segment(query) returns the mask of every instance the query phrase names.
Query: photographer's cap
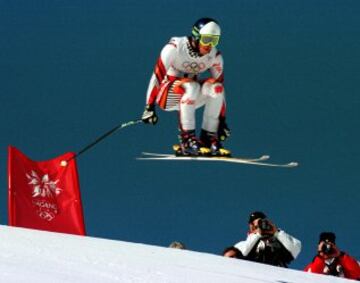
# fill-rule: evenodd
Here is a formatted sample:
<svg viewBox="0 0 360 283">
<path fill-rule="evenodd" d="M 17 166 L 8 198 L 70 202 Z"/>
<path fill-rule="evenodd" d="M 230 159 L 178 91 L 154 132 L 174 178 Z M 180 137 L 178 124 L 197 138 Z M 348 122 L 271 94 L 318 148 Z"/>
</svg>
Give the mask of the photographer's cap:
<svg viewBox="0 0 360 283">
<path fill-rule="evenodd" d="M 331 232 L 322 232 L 319 237 L 319 243 L 323 241 L 331 242 L 331 243 L 335 244 L 336 237 L 335 233 Z"/>
<path fill-rule="evenodd" d="M 255 220 L 261 218 L 259 219 L 264 219 L 268 217 L 262 212 L 260 211 L 254 211 L 256 212 L 252 212 L 249 216 L 249 222 L 248 220 L 249 225 L 251 223 Z"/>
</svg>

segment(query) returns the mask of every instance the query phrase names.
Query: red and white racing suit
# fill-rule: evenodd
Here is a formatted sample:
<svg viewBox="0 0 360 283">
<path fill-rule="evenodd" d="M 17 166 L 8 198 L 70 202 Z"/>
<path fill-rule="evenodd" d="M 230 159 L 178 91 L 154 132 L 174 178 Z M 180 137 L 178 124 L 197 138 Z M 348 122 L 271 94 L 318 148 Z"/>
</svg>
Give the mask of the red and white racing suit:
<svg viewBox="0 0 360 283">
<path fill-rule="evenodd" d="M 161 108 L 167 111 L 179 111 L 180 130 L 195 130 L 195 110 L 200 107 L 205 106 L 202 125 L 202 129 L 211 132 L 217 132 L 219 123 L 219 116 L 225 117 L 225 94 L 223 84 L 223 59 L 221 54 L 214 46 L 208 54 L 201 56 L 192 48 L 189 37 L 173 37 L 163 48 L 155 66 L 154 71 L 150 80 L 147 92 L 146 103 L 152 105 L 156 102 Z M 200 79 L 198 76 L 206 71 L 210 71 L 211 77 L 207 79 Z"/>
<path fill-rule="evenodd" d="M 327 272 L 330 270 L 328 266 L 334 265 L 337 270 L 340 266 L 340 270 L 338 276 L 350 279 L 360 280 L 360 266 L 358 262 L 354 258 L 347 254 L 342 251 L 339 257 L 330 259 L 325 259 L 318 255 L 314 258 L 312 262 L 306 266 L 304 270 L 308 272 L 314 273 L 325 274 L 332 274 Z"/>
</svg>

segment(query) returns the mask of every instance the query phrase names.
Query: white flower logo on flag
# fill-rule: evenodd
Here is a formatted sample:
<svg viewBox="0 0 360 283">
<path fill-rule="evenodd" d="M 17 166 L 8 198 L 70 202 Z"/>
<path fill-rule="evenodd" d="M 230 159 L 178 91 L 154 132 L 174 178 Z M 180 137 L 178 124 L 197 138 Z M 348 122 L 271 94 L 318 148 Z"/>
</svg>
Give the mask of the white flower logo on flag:
<svg viewBox="0 0 360 283">
<path fill-rule="evenodd" d="M 29 180 L 29 184 L 33 186 L 33 193 L 32 195 L 34 198 L 39 196 L 44 197 L 55 197 L 55 196 L 60 194 L 62 190 L 61 189 L 57 187 L 57 182 L 58 184 L 59 180 L 53 181 L 50 180 L 48 174 L 45 174 L 41 179 L 35 171 L 31 171 L 31 173 L 26 175 Z"/>
<path fill-rule="evenodd" d="M 52 181 L 47 173 L 41 177 L 33 170 L 28 174 L 26 174 L 27 179 L 30 180 L 28 184 L 32 186 L 32 190 L 33 204 L 37 208 L 37 212 L 40 218 L 50 221 L 53 220 L 58 212 L 58 207 L 56 202 L 56 198 L 63 190 L 57 186 L 59 180 Z"/>
</svg>

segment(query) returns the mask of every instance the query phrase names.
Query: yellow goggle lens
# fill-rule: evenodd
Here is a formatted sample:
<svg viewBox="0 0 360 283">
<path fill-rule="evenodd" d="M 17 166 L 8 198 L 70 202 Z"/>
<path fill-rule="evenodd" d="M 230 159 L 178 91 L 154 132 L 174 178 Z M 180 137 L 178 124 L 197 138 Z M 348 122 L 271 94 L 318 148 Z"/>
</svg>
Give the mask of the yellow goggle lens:
<svg viewBox="0 0 360 283">
<path fill-rule="evenodd" d="M 218 45 L 220 36 L 216 35 L 201 35 L 200 39 L 200 43 L 205 46 L 207 46 L 212 45 L 210 46 L 214 47 Z"/>
</svg>

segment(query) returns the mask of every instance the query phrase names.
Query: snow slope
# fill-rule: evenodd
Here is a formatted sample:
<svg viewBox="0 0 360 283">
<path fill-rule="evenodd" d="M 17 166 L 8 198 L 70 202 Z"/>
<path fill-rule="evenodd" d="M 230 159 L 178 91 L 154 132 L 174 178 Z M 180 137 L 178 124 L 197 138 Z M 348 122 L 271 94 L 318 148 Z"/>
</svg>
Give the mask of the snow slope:
<svg viewBox="0 0 360 283">
<path fill-rule="evenodd" d="M 77 282 L 102 282 L 157 282 L 222 282 L 226 283 L 239 282 L 245 283 L 268 282 L 281 283 L 320 282 L 352 282 L 347 280 L 287 269 L 274 267 L 235 259 L 224 258 L 220 256 L 195 252 L 117 241 L 88 237 L 77 236 L 4 226 L 0 226 L 0 282 Z"/>
</svg>

